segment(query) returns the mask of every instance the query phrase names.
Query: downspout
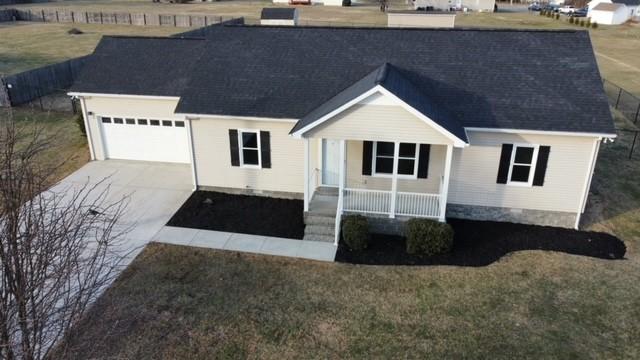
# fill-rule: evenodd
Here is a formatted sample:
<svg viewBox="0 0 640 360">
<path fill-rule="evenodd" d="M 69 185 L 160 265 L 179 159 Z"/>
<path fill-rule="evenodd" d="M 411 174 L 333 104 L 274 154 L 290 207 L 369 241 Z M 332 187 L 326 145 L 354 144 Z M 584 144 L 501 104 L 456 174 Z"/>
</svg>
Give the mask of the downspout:
<svg viewBox="0 0 640 360">
<path fill-rule="evenodd" d="M 592 150 L 591 165 L 590 163 L 589 175 L 585 182 L 581 204 L 576 216 L 576 221 L 574 227 L 577 231 L 579 228 L 579 226 L 581 215 L 585 211 L 588 198 L 589 191 L 594 173 L 597 156 L 602 138 L 597 138 L 594 142 Z"/>
<path fill-rule="evenodd" d="M 80 101 L 82 114 L 86 131 L 89 148 L 90 152 L 90 156 L 91 160 L 95 160 L 96 158 L 94 149 L 93 138 L 91 128 L 89 125 L 88 115 L 86 110 L 86 106 L 84 97 L 78 97 Z"/>
<path fill-rule="evenodd" d="M 195 151 L 193 139 L 192 124 L 192 118 L 185 117 L 188 127 L 188 140 L 190 151 L 190 159 L 192 176 L 193 186 L 193 191 L 196 191 L 198 188 L 198 182 L 196 166 L 195 159 Z"/>
</svg>

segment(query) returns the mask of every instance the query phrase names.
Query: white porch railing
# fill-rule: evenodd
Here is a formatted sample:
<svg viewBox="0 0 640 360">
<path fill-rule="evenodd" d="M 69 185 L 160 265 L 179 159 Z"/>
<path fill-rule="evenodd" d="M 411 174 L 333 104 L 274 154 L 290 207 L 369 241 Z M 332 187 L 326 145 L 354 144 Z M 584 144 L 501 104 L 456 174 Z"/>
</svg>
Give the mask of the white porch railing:
<svg viewBox="0 0 640 360">
<path fill-rule="evenodd" d="M 391 207 L 392 191 L 387 191 L 363 189 L 345 188 L 343 196 L 342 209 L 345 211 L 369 214 L 374 214 L 391 215 Z M 395 215 L 435 218 L 440 218 L 440 194 L 423 193 L 397 192 L 395 208 Z"/>
</svg>

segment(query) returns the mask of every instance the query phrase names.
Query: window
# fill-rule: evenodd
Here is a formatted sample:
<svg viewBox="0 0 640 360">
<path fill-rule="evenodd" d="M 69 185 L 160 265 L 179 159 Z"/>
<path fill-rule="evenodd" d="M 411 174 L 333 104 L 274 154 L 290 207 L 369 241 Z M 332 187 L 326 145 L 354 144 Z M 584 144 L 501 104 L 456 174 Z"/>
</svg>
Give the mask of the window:
<svg viewBox="0 0 640 360">
<path fill-rule="evenodd" d="M 172 122 L 168 120 L 162 120 L 162 126 L 166 126 L 168 127 L 172 126 Z"/>
<path fill-rule="evenodd" d="M 114 118 L 113 120 L 115 124 L 123 124 L 123 119 L 121 118 Z"/>
<path fill-rule="evenodd" d="M 391 142 L 374 142 L 374 148 L 373 167 L 375 176 L 388 176 L 393 174 L 393 169 L 395 148 L 395 144 Z M 413 143 L 400 143 L 399 147 L 398 162 L 398 168 L 397 172 L 399 176 L 410 177 L 415 177 L 417 173 L 418 157 L 418 145 Z"/>
<path fill-rule="evenodd" d="M 103 123 L 111 123 L 111 118 L 107 117 L 101 117 L 102 124 Z"/>
<path fill-rule="evenodd" d="M 183 121 L 175 121 L 175 126 L 178 127 L 184 127 L 185 125 Z"/>
<path fill-rule="evenodd" d="M 260 166 L 260 148 L 259 131 L 249 131 L 239 130 L 238 132 L 240 148 L 240 164 L 243 166 Z"/>
<path fill-rule="evenodd" d="M 136 122 L 135 119 L 131 118 L 127 118 L 126 120 L 126 124 L 133 125 L 135 125 Z"/>
<path fill-rule="evenodd" d="M 150 120 L 150 125 L 153 126 L 158 126 L 160 125 L 160 121 L 158 120 Z"/>
<path fill-rule="evenodd" d="M 147 120 L 145 119 L 138 119 L 138 125 L 147 125 Z"/>
<path fill-rule="evenodd" d="M 515 145 L 511 155 L 511 159 L 508 178 L 509 179 L 508 183 L 514 185 L 520 185 L 531 186 L 533 178 L 538 149 L 538 145 Z"/>
</svg>

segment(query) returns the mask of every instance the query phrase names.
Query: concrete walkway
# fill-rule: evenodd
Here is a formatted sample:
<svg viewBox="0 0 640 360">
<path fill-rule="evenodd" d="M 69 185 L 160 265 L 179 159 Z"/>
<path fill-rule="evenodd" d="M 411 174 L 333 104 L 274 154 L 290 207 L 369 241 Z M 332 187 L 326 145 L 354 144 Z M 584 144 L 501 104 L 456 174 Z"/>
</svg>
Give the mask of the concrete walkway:
<svg viewBox="0 0 640 360">
<path fill-rule="evenodd" d="M 175 227 L 165 226 L 154 236 L 152 241 L 163 243 L 234 251 L 309 259 L 321 261 L 334 261 L 336 251 L 336 247 L 331 243 L 254 235 Z"/>
</svg>

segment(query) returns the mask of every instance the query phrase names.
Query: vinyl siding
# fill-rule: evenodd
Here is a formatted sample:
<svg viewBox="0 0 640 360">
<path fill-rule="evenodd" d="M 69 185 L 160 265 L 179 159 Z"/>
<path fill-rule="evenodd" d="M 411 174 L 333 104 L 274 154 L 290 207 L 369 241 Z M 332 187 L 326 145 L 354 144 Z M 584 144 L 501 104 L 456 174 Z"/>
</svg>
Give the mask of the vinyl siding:
<svg viewBox="0 0 640 360">
<path fill-rule="evenodd" d="M 589 175 L 593 145 L 597 138 L 582 137 L 475 132 L 469 131 L 470 146 L 463 149 L 454 149 L 448 203 L 555 211 L 579 212 L 585 181 Z M 545 179 L 544 186 L 522 187 L 496 183 L 502 143 L 528 143 L 551 146 L 551 149 Z"/>
<path fill-rule="evenodd" d="M 181 117 L 175 115 L 174 110 L 177 104 L 178 100 L 170 99 L 163 100 L 153 99 L 127 98 L 120 98 L 97 96 L 85 97 L 86 113 L 93 112 L 93 115 L 89 115 L 87 119 L 92 136 L 95 155 L 97 160 L 104 160 L 105 156 L 99 120 L 99 116 L 116 116 L 123 117 L 144 118 L 149 119 L 153 118 L 161 120 L 164 119 L 172 120 L 181 119 Z"/>
<path fill-rule="evenodd" d="M 442 144 L 451 144 L 452 141 L 400 106 L 384 105 L 373 105 L 357 104 L 337 115 L 315 129 L 311 130 L 307 136 L 331 139 L 363 140 L 380 141 L 396 141 L 419 143 Z"/>
<path fill-rule="evenodd" d="M 205 186 L 297 193 L 304 193 L 304 142 L 288 135 L 294 123 L 282 122 L 256 121 L 237 119 L 199 119 L 192 121 L 193 141 L 198 185 Z M 229 137 L 228 129 L 237 129 L 269 131 L 271 139 L 271 168 L 251 168 L 235 167 L 231 165 Z"/>
</svg>

